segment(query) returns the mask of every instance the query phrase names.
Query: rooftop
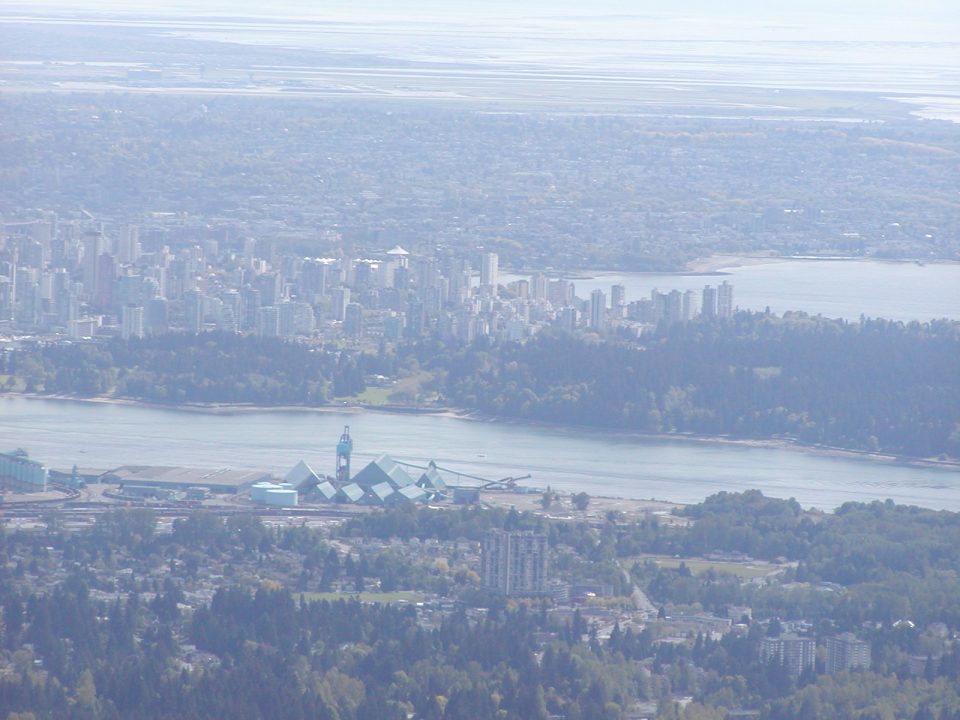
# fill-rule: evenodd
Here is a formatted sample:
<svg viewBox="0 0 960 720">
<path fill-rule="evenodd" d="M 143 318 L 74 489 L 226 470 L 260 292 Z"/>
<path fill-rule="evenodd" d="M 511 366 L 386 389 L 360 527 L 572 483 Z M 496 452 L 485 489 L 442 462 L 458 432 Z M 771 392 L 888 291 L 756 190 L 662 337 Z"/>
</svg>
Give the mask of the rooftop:
<svg viewBox="0 0 960 720">
<path fill-rule="evenodd" d="M 159 486 L 180 487 L 205 487 L 223 492 L 235 491 L 259 482 L 271 481 L 271 474 L 262 471 L 234 470 L 228 468 L 214 469 L 206 469 L 160 466 L 121 466 L 105 474 L 103 478 L 105 482 L 129 485 L 147 484 Z"/>
<path fill-rule="evenodd" d="M 351 481 L 366 489 L 387 481 L 395 490 L 415 483 L 405 470 L 389 455 L 383 454 L 363 468 Z"/>
</svg>

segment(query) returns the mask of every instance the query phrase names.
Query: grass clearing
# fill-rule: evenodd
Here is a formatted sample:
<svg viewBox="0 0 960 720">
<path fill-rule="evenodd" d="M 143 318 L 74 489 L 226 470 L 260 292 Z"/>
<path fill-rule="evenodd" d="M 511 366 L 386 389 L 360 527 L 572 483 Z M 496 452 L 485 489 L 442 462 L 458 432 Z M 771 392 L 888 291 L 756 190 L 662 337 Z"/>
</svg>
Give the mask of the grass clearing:
<svg viewBox="0 0 960 720">
<path fill-rule="evenodd" d="M 22 392 L 25 390 L 26 384 L 25 380 L 17 376 L 7 375 L 0 375 L 0 388 L 10 392 Z"/>
<path fill-rule="evenodd" d="M 389 401 L 389 396 L 393 391 L 393 387 L 370 387 L 353 397 L 357 402 L 369 405 L 386 405 Z"/>
<path fill-rule="evenodd" d="M 780 569 L 778 566 L 762 562 L 754 562 L 744 563 L 709 561 L 695 558 L 677 558 L 665 556 L 646 555 L 634 558 L 633 563 L 640 563 L 650 560 L 656 563 L 660 568 L 675 569 L 680 567 L 681 563 L 685 564 L 692 574 L 697 575 L 710 571 L 730 574 L 746 580 L 766 576 Z"/>
<path fill-rule="evenodd" d="M 436 374 L 426 371 L 418 371 L 384 387 L 369 387 L 361 393 L 350 396 L 338 396 L 336 400 L 373 406 L 392 405 L 423 405 L 437 402 L 438 394 L 436 388 L 440 381 Z"/>
</svg>

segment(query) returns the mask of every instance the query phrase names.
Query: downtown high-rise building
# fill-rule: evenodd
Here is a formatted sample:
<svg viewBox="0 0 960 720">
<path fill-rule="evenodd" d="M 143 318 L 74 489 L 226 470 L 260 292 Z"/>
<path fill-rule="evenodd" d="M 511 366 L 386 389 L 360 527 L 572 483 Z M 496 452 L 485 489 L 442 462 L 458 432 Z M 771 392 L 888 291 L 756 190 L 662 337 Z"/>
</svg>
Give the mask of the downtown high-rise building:
<svg viewBox="0 0 960 720">
<path fill-rule="evenodd" d="M 144 327 L 144 306 L 128 304 L 123 306 L 121 310 L 121 335 L 123 339 L 140 338 L 144 337 L 145 332 Z"/>
<path fill-rule="evenodd" d="M 614 284 L 611 288 L 611 310 L 614 317 L 618 318 L 622 318 L 624 314 L 626 305 L 626 293 L 624 285 L 620 284 Z"/>
<path fill-rule="evenodd" d="M 257 321 L 256 334 L 262 337 L 280 337 L 280 314 L 278 306 L 266 306 L 259 309 Z"/>
<path fill-rule="evenodd" d="M 693 290 L 687 290 L 683 293 L 682 304 L 682 316 L 684 321 L 690 321 L 698 314 L 698 308 L 696 294 Z"/>
<path fill-rule="evenodd" d="M 572 335 L 576 330 L 579 316 L 576 308 L 568 306 L 560 309 L 557 318 L 557 324 L 561 331 Z"/>
<path fill-rule="evenodd" d="M 351 302 L 351 289 L 346 287 L 341 287 L 336 290 L 333 299 L 333 319 L 339 322 L 345 321 L 347 307 Z"/>
<path fill-rule="evenodd" d="M 606 329 L 606 297 L 604 292 L 598 288 L 591 292 L 590 303 L 589 328 L 601 332 Z"/>
<path fill-rule="evenodd" d="M 204 314 L 203 295 L 197 290 L 188 290 L 183 297 L 184 326 L 187 331 L 194 334 L 198 334 L 203 330 L 204 320 Z"/>
<path fill-rule="evenodd" d="M 547 290 L 548 284 L 546 276 L 542 273 L 537 273 L 531 277 L 531 297 L 533 300 L 542 301 L 547 299 Z"/>
<path fill-rule="evenodd" d="M 356 339 L 362 337 L 364 332 L 363 311 L 362 305 L 355 303 L 350 303 L 346 306 L 344 324 L 344 336 Z"/>
<path fill-rule="evenodd" d="M 717 288 L 717 317 L 724 318 L 729 318 L 733 316 L 733 286 L 724 280 Z"/>
<path fill-rule="evenodd" d="M 482 288 L 490 288 L 493 294 L 496 294 L 499 280 L 499 262 L 497 253 L 483 253 L 481 265 L 481 274 L 480 283 Z"/>
<path fill-rule="evenodd" d="M 717 317 L 717 289 L 709 285 L 704 287 L 702 294 L 701 313 L 704 317 L 711 318 Z"/>
</svg>

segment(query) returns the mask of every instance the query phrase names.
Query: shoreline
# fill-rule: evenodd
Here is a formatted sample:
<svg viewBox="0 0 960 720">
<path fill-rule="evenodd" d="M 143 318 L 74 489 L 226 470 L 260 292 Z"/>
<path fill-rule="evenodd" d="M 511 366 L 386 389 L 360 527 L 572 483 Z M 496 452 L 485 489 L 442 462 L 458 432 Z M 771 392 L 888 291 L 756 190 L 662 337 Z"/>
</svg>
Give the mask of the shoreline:
<svg viewBox="0 0 960 720">
<path fill-rule="evenodd" d="M 723 270 L 728 269 L 768 264 L 776 264 L 789 261 L 793 258 L 781 256 L 767 255 L 713 255 L 708 257 L 698 258 L 687 263 L 685 269 L 674 274 L 681 275 L 728 275 Z"/>
<path fill-rule="evenodd" d="M 882 258 L 867 256 L 855 256 L 811 255 L 795 256 L 752 254 L 742 255 L 713 255 L 688 262 L 685 270 L 672 274 L 683 275 L 727 275 L 723 270 L 751 266 L 792 262 L 814 263 L 819 262 L 844 262 L 859 263 L 866 262 L 896 265 L 945 265 L 954 264 L 958 262 L 950 259 Z"/>
<path fill-rule="evenodd" d="M 351 404 L 319 406 L 288 405 L 262 406 L 243 404 L 216 403 L 171 405 L 124 398 L 98 397 L 82 397 L 29 393 L 7 392 L 0 397 L 119 406 L 223 416 L 266 413 L 357 414 L 374 412 L 389 415 L 424 415 L 476 422 L 497 422 L 509 425 L 610 433 L 626 438 L 634 438 L 640 440 L 737 446 L 751 448 L 777 449 L 814 455 L 953 472 L 960 472 L 960 459 L 941 460 L 896 455 L 885 453 L 815 444 L 806 444 L 790 438 L 750 438 L 672 433 L 653 433 L 630 429 L 610 428 L 497 416 L 470 410 L 450 408 L 421 408 L 401 406 L 379 406 Z"/>
<path fill-rule="evenodd" d="M 617 270 L 587 270 L 579 272 L 557 270 L 546 273 L 548 277 L 560 278 L 572 281 L 583 280 L 593 280 L 609 276 L 630 275 L 647 276 L 689 276 L 720 277 L 731 275 L 730 270 L 746 267 L 794 262 L 814 263 L 818 262 L 879 263 L 894 265 L 956 265 L 958 261 L 946 258 L 919 259 L 913 258 L 881 258 L 869 256 L 843 256 L 829 255 L 789 256 L 758 253 L 754 254 L 721 254 L 698 258 L 688 261 L 682 270 L 649 271 Z M 503 274 L 521 277 L 532 274 L 525 270 L 504 269 Z"/>
</svg>

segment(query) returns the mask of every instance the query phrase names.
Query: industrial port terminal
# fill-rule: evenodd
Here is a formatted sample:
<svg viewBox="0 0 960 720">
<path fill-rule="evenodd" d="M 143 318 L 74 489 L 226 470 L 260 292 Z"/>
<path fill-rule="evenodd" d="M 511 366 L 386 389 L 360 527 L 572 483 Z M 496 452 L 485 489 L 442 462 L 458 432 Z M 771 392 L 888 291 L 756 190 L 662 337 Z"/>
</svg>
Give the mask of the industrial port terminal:
<svg viewBox="0 0 960 720">
<path fill-rule="evenodd" d="M 336 458 L 332 474 L 319 473 L 302 458 L 281 478 L 262 471 L 155 466 L 127 465 L 107 470 L 74 467 L 70 470 L 49 470 L 20 449 L 0 455 L 0 505 L 4 516 L 29 515 L 45 508 L 59 507 L 92 513 L 120 506 L 147 506 L 162 514 L 180 514 L 186 509 L 201 507 L 225 514 L 248 512 L 269 515 L 297 514 L 338 516 L 404 504 L 470 504 L 480 502 L 483 491 L 529 491 L 516 484 L 531 475 L 490 480 L 440 466 L 431 460 L 422 465 L 397 460 L 383 453 L 356 472 L 352 473 L 353 439 L 347 425 L 336 444 Z"/>
</svg>

